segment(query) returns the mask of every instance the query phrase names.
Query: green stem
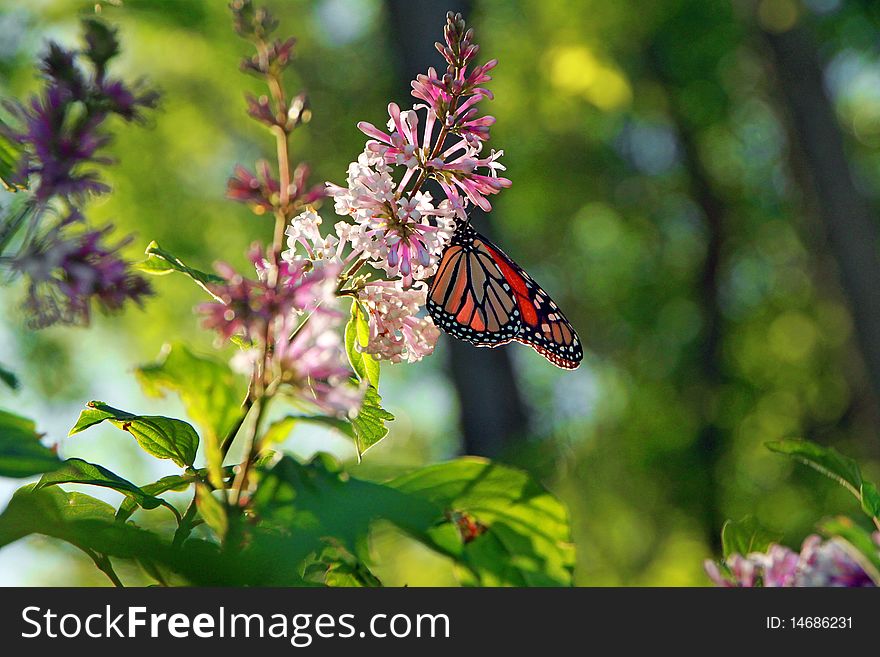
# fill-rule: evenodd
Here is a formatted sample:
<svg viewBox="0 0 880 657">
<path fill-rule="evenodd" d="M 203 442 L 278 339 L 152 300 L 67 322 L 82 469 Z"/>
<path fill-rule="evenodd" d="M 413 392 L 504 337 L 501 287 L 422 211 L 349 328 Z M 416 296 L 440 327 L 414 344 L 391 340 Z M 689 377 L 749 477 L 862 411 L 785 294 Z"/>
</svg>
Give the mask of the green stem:
<svg viewBox="0 0 880 657">
<path fill-rule="evenodd" d="M 93 561 L 98 569 L 102 571 L 111 581 L 115 587 L 124 588 L 124 585 L 116 573 L 108 556 L 96 552 L 88 548 L 82 547 L 81 548 Z"/>
<path fill-rule="evenodd" d="M 241 414 L 229 431 L 223 441 L 220 448 L 222 457 L 221 462 L 227 455 L 235 439 L 249 412 L 253 405 L 253 401 L 249 394 L 242 405 L 243 410 Z"/>
<path fill-rule="evenodd" d="M 255 456 L 259 451 L 259 431 L 266 407 L 268 406 L 269 396 L 261 396 L 254 401 L 255 410 L 256 415 L 249 434 L 248 447 L 245 460 L 241 464 L 233 485 L 232 503 L 236 505 L 239 503 L 242 493 L 246 486 L 250 468 Z"/>
<path fill-rule="evenodd" d="M 178 527 L 174 535 L 172 544 L 174 548 L 179 548 L 192 532 L 193 526 L 193 522 L 197 513 L 196 494 L 194 494 L 191 502 L 187 508 L 179 523 Z"/>
</svg>

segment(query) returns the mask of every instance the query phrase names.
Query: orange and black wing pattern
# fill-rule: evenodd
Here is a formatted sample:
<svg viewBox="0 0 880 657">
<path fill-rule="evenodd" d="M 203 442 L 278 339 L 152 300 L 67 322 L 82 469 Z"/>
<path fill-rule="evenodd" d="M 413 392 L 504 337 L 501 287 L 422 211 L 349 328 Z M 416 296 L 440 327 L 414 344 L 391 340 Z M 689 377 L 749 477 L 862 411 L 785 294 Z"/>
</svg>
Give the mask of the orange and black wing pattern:
<svg viewBox="0 0 880 657">
<path fill-rule="evenodd" d="M 574 329 L 547 293 L 523 270 L 499 248 L 472 228 L 469 222 L 461 222 L 443 255 L 428 296 L 428 309 L 435 323 L 452 336 L 479 346 L 494 347 L 514 340 L 530 346 L 559 368 L 576 369 L 583 357 L 582 345 Z"/>
</svg>

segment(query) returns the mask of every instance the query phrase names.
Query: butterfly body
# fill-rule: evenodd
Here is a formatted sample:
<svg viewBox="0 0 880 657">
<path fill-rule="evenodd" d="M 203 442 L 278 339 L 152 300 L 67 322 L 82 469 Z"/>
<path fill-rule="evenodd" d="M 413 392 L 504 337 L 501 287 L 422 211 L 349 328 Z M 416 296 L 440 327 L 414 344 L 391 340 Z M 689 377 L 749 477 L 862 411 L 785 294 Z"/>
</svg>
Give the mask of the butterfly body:
<svg viewBox="0 0 880 657">
<path fill-rule="evenodd" d="M 452 336 L 478 346 L 493 347 L 517 341 L 530 346 L 555 365 L 567 369 L 576 369 L 583 357 L 582 347 L 576 332 L 552 299 L 531 277 L 497 246 L 480 234 L 467 222 L 460 222 L 442 257 L 428 295 L 428 310 L 436 324 Z"/>
</svg>

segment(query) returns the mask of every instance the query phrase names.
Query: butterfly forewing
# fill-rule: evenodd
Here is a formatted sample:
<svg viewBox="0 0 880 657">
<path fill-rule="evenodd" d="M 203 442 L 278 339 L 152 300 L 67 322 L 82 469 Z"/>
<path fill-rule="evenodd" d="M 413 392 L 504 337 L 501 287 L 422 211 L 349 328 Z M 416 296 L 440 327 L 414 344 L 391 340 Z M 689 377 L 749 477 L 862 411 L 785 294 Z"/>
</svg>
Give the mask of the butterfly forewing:
<svg viewBox="0 0 880 657">
<path fill-rule="evenodd" d="M 428 309 L 436 324 L 455 337 L 479 346 L 495 346 L 512 341 L 520 330 L 519 311 L 509 292 L 505 278 L 490 254 L 473 237 L 477 234 L 471 229 L 469 234 L 461 230 L 457 231 L 443 256 L 429 294 Z"/>
<path fill-rule="evenodd" d="M 443 256 L 429 294 L 428 309 L 436 324 L 455 337 L 479 346 L 495 346 L 515 340 L 530 346 L 555 365 L 568 369 L 577 368 L 584 355 L 576 332 L 552 299 L 530 276 L 492 242 L 478 233 L 467 223 L 462 223 L 457 229 Z"/>
</svg>

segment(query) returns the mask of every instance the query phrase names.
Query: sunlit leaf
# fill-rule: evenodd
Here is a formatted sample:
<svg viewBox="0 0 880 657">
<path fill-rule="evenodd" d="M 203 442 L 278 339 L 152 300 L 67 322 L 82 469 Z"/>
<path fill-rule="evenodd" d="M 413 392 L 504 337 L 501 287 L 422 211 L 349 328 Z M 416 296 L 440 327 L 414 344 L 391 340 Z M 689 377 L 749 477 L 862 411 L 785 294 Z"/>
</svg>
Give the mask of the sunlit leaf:
<svg viewBox="0 0 880 657">
<path fill-rule="evenodd" d="M 62 462 L 54 451 L 43 445 L 40 441 L 41 436 L 36 430 L 34 421 L 0 409 L 0 476 L 20 478 L 51 471 L 59 467 Z"/>
<path fill-rule="evenodd" d="M 381 407 L 381 398 L 375 388 L 369 386 L 366 390 L 361 407 L 356 417 L 352 419 L 350 423 L 354 434 L 354 438 L 359 457 L 371 447 L 377 443 L 387 435 L 389 430 L 385 423 L 394 420 L 394 415 Z"/>
<path fill-rule="evenodd" d="M 223 278 L 214 274 L 206 273 L 188 266 L 180 259 L 158 245 L 157 241 L 152 241 L 145 250 L 146 260 L 137 263 L 136 267 L 143 272 L 154 275 L 166 275 L 176 271 L 187 276 L 206 292 L 219 301 L 221 300 L 208 288 L 212 284 L 220 284 L 224 282 Z"/>
<path fill-rule="evenodd" d="M 165 345 L 157 362 L 139 367 L 136 372 L 142 387 L 147 394 L 160 397 L 165 391 L 173 391 L 179 395 L 189 416 L 199 427 L 204 440 L 205 456 L 213 485 L 218 488 L 222 485 L 221 480 L 222 456 L 220 447 L 224 438 L 241 420 L 244 386 L 240 376 L 236 375 L 223 361 L 194 353 L 182 344 Z"/>
<path fill-rule="evenodd" d="M 59 469 L 45 474 L 38 483 L 35 490 L 58 484 L 73 483 L 98 486 L 112 489 L 122 493 L 134 503 L 145 509 L 153 509 L 161 505 L 167 508 L 177 515 L 176 509 L 164 500 L 157 497 L 140 488 L 131 482 L 119 476 L 102 466 L 76 458 L 72 458 L 64 461 Z"/>
<path fill-rule="evenodd" d="M 866 514 L 880 522 L 880 491 L 872 484 L 868 482 L 863 482 L 860 492 L 862 508 Z"/>
<path fill-rule="evenodd" d="M 140 487 L 140 490 L 147 495 L 153 496 L 157 496 L 169 491 L 180 491 L 184 490 L 194 482 L 198 480 L 198 472 L 190 471 L 182 475 L 171 475 L 164 477 L 157 481 Z M 134 513 L 139 504 L 132 498 L 126 498 L 122 503 L 116 513 L 116 520 L 126 520 Z"/>
<path fill-rule="evenodd" d="M 841 484 L 858 497 L 862 482 L 860 470 L 856 462 L 833 449 L 805 440 L 785 440 L 767 443 L 767 447 L 772 451 L 787 455 L 811 467 Z"/>
<path fill-rule="evenodd" d="M 368 314 L 356 300 L 352 301 L 350 318 L 345 329 L 345 346 L 349 361 L 353 369 L 361 381 L 366 381 L 373 387 L 378 389 L 380 372 L 380 363 L 370 354 L 366 353 L 362 350 L 369 344 L 369 319 Z"/>
<path fill-rule="evenodd" d="M 770 531 L 761 526 L 753 516 L 748 516 L 738 521 L 729 520 L 723 525 L 721 533 L 723 555 L 725 559 L 734 553 L 744 555 L 754 552 L 765 552 L 771 543 L 778 543 L 781 539 L 782 535 Z"/>
<path fill-rule="evenodd" d="M 92 401 L 87 404 L 87 408 L 82 411 L 74 427 L 70 430 L 69 435 L 73 435 L 106 420 L 132 435 L 144 451 L 159 459 L 170 459 L 180 467 L 191 466 L 195 460 L 199 438 L 192 426 L 183 421 L 161 416 L 139 416 L 113 408 L 99 401 Z"/>
<path fill-rule="evenodd" d="M 215 497 L 207 486 L 199 485 L 196 489 L 196 495 L 197 507 L 200 515 L 205 522 L 214 532 L 219 539 L 224 539 L 229 527 L 229 521 L 224 505 Z"/>
<path fill-rule="evenodd" d="M 391 481 L 388 485 L 415 498 L 425 499 L 443 508 L 447 524 L 445 529 L 431 531 L 429 545 L 456 558 L 473 576 L 466 582 L 488 586 L 568 586 L 572 584 L 574 556 L 568 512 L 561 502 L 522 471 L 477 458 L 468 457 L 424 468 Z M 459 523 L 460 540 L 454 541 L 450 523 Z"/>
</svg>

